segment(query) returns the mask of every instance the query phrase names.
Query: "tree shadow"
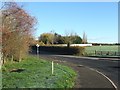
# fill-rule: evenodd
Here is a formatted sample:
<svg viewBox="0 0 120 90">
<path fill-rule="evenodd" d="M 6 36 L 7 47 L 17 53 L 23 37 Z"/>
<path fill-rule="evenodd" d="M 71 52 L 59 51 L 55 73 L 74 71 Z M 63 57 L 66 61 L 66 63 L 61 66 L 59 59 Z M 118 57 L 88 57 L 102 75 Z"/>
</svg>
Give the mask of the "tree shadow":
<svg viewBox="0 0 120 90">
<path fill-rule="evenodd" d="M 11 72 L 18 72 L 19 73 L 25 71 L 25 69 L 20 68 L 18 69 L 13 69 L 9 71 Z"/>
</svg>

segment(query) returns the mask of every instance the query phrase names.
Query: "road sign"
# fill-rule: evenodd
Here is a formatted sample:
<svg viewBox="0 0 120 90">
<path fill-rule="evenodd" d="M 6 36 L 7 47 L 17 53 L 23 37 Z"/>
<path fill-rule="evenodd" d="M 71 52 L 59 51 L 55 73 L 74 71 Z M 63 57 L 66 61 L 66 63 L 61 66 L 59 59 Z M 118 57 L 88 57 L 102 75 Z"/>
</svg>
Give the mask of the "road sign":
<svg viewBox="0 0 120 90">
<path fill-rule="evenodd" d="M 38 47 L 41 45 L 37 44 L 35 45 Z"/>
</svg>

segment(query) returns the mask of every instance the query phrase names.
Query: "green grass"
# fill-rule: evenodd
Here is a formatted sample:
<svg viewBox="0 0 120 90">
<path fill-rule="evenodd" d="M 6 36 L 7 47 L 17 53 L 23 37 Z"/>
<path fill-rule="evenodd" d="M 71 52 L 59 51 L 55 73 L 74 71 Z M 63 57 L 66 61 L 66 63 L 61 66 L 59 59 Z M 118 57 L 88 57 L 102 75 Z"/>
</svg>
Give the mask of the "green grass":
<svg viewBox="0 0 120 90">
<path fill-rule="evenodd" d="M 51 63 L 52 62 L 41 59 L 39 59 L 35 57 L 29 56 L 29 57 L 22 61 L 18 63 L 18 62 L 13 63 L 9 62 L 6 63 L 2 68 L 2 84 L 3 88 L 72 88 L 74 86 L 76 77 L 76 72 L 74 71 L 70 68 L 69 67 L 58 64 L 54 64 L 54 73 L 52 76 L 51 71 Z M 10 70 L 15 69 L 19 69 L 17 68 L 21 68 L 25 69 L 24 71 L 20 72 L 10 72 Z"/>
<path fill-rule="evenodd" d="M 120 48 L 120 47 L 119 47 L 116 45 L 112 46 L 95 46 L 89 47 L 85 47 L 85 53 L 88 55 L 95 55 L 95 49 L 96 51 L 100 51 L 107 52 L 108 51 L 113 53 L 118 52 L 118 48 Z"/>
</svg>

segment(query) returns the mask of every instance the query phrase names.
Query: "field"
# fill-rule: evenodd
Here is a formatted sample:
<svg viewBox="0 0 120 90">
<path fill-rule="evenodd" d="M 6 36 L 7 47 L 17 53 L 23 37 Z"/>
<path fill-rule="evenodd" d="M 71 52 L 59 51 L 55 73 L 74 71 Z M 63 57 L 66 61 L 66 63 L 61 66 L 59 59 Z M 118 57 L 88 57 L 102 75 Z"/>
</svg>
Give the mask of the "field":
<svg viewBox="0 0 120 90">
<path fill-rule="evenodd" d="M 85 47 L 85 54 L 89 56 L 99 55 L 110 56 L 116 56 L 120 55 L 120 53 L 118 49 L 119 47 L 120 49 L 120 46 L 115 45 L 113 46 L 97 46 Z"/>
<path fill-rule="evenodd" d="M 72 88 L 74 85 L 76 77 L 76 72 L 74 71 L 70 68 L 69 67 L 58 64 L 54 64 L 54 72 L 52 75 L 51 70 L 51 61 L 48 61 L 34 57 L 29 57 L 24 60 L 18 63 L 19 62 L 7 62 L 2 68 L 2 87 L 5 88 Z"/>
</svg>

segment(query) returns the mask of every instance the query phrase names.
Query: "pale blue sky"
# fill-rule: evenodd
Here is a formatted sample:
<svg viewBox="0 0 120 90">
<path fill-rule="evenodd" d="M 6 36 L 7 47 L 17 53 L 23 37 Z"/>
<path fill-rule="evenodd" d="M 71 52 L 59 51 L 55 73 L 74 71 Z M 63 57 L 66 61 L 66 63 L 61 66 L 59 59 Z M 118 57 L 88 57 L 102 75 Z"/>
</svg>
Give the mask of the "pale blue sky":
<svg viewBox="0 0 120 90">
<path fill-rule="evenodd" d="M 84 30 L 87 34 L 88 42 L 110 43 L 114 43 L 118 42 L 118 3 L 116 2 L 73 2 L 65 2 L 61 3 L 59 2 L 53 3 L 55 2 L 27 2 L 25 3 L 21 3 L 25 6 L 23 8 L 30 14 L 33 16 L 35 16 L 38 21 L 37 28 L 35 35 L 36 39 L 41 33 L 48 32 L 49 32 L 52 30 L 62 35 L 65 35 L 65 32 L 72 32 L 76 33 L 80 36 L 82 37 L 83 35 Z"/>
</svg>

